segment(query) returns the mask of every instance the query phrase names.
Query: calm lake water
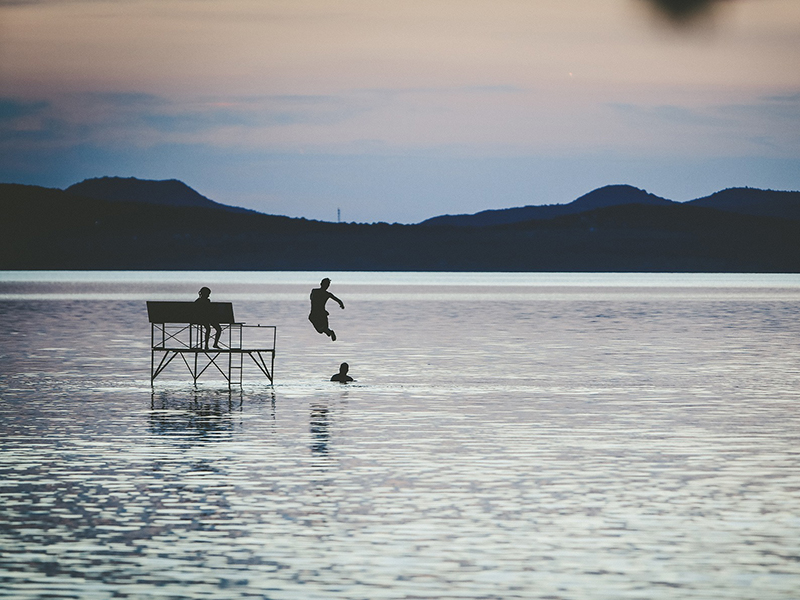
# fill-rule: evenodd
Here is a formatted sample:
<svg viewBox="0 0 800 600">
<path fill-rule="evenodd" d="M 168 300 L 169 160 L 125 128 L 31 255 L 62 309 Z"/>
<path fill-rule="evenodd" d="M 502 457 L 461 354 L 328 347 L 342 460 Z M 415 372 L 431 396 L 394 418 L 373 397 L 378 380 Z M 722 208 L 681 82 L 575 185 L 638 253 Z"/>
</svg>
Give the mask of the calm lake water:
<svg viewBox="0 0 800 600">
<path fill-rule="evenodd" d="M 800 275 L 293 273 L 0 273 L 0 598 L 439 599 L 789 599 L 800 594 Z M 145 300 L 193 300 L 201 284 L 212 288 L 212 300 L 233 302 L 238 320 L 278 326 L 275 385 L 246 365 L 244 386 L 229 391 L 222 378 L 201 379 L 197 387 L 175 363 L 150 387 L 150 333 Z M 347 309 L 328 305 L 337 342 L 316 333 L 307 320 L 309 291 L 326 275 Z M 357 382 L 345 386 L 327 381 L 345 360 Z"/>
</svg>

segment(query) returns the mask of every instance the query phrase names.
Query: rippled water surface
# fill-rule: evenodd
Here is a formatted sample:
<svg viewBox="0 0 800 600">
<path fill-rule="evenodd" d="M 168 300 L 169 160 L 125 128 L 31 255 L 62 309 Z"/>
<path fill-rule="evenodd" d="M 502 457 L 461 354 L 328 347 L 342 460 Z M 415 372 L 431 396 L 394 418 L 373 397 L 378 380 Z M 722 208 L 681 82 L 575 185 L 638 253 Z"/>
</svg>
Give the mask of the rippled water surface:
<svg viewBox="0 0 800 600">
<path fill-rule="evenodd" d="M 347 308 L 329 307 L 337 342 L 317 334 L 307 321 L 308 293 L 322 273 L 4 273 L 0 282 L 0 598 L 528 599 L 753 599 L 800 598 L 800 277 L 793 275 L 328 274 Z M 252 366 L 241 389 L 210 376 L 195 387 L 176 363 L 151 386 L 146 300 L 193 300 L 200 285 L 212 287 L 212 299 L 233 302 L 238 320 L 279 326 L 274 387 Z M 357 382 L 346 386 L 327 381 L 345 360 Z"/>
</svg>

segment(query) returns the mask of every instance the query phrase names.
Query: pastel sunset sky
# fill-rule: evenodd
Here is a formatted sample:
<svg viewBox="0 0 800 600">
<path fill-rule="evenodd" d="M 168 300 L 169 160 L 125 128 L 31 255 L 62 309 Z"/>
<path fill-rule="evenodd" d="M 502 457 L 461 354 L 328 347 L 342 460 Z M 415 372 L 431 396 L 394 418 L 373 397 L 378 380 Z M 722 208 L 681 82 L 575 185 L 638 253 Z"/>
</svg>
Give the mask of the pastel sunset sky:
<svg viewBox="0 0 800 600">
<path fill-rule="evenodd" d="M 181 180 L 211 199 L 268 213 L 336 221 L 337 208 L 345 221 L 415 223 L 432 216 L 534 204 L 564 203 L 605 184 L 627 183 L 680 202 L 736 186 L 800 190 L 800 0 L 719 0 L 708 13 L 680 26 L 661 17 L 646 0 L 0 0 L 0 182 L 64 187 L 90 177 L 115 176 Z"/>
</svg>

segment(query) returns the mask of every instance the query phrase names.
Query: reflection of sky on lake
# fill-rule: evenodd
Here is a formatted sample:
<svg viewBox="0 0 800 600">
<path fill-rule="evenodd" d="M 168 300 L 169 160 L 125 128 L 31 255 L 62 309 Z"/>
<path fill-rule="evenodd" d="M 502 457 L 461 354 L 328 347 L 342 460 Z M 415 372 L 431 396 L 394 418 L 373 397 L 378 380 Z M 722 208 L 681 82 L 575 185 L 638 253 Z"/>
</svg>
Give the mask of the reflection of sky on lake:
<svg viewBox="0 0 800 600">
<path fill-rule="evenodd" d="M 335 279 L 332 288 L 348 308 L 330 310 L 339 342 L 317 335 L 306 321 L 309 284 L 293 297 L 296 282 L 267 284 L 262 297 L 256 283 L 213 283 L 214 296 L 225 301 L 228 284 L 247 291 L 235 304 L 243 319 L 278 325 L 276 385 L 270 386 L 246 366 L 244 387 L 231 390 L 213 376 L 193 389 L 187 374 L 175 368 L 149 386 L 148 326 L 142 300 L 92 297 L 110 284 L 70 285 L 71 298 L 14 295 L 0 282 L 0 325 L 10 341 L 0 348 L 0 598 L 97 597 L 442 598 L 791 598 L 800 583 L 796 448 L 800 381 L 800 292 L 796 275 L 755 286 L 753 277 L 738 276 L 737 286 L 664 285 L 664 278 L 640 276 L 645 287 L 612 287 L 615 275 L 542 286 L 518 278 L 501 286 L 486 276 L 477 278 L 492 298 L 470 296 L 463 279 L 438 288 L 417 280 L 414 299 L 397 298 L 398 286 Z M 119 284 L 157 300 L 180 284 L 136 281 Z M 357 382 L 345 385 L 327 381 L 346 359 Z"/>
</svg>

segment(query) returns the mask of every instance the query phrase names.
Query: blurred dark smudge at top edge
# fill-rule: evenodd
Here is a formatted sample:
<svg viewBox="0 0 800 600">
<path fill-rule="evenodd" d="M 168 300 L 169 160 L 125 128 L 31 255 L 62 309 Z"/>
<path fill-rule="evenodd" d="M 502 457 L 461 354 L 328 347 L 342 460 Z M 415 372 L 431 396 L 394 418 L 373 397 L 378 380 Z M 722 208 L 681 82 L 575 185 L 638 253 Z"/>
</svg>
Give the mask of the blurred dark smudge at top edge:
<svg viewBox="0 0 800 600">
<path fill-rule="evenodd" d="M 713 10 L 724 3 L 730 2 L 732 0 L 644 0 L 655 9 L 656 13 L 672 24 L 680 26 L 692 24 L 699 19 L 711 16 Z"/>
</svg>

